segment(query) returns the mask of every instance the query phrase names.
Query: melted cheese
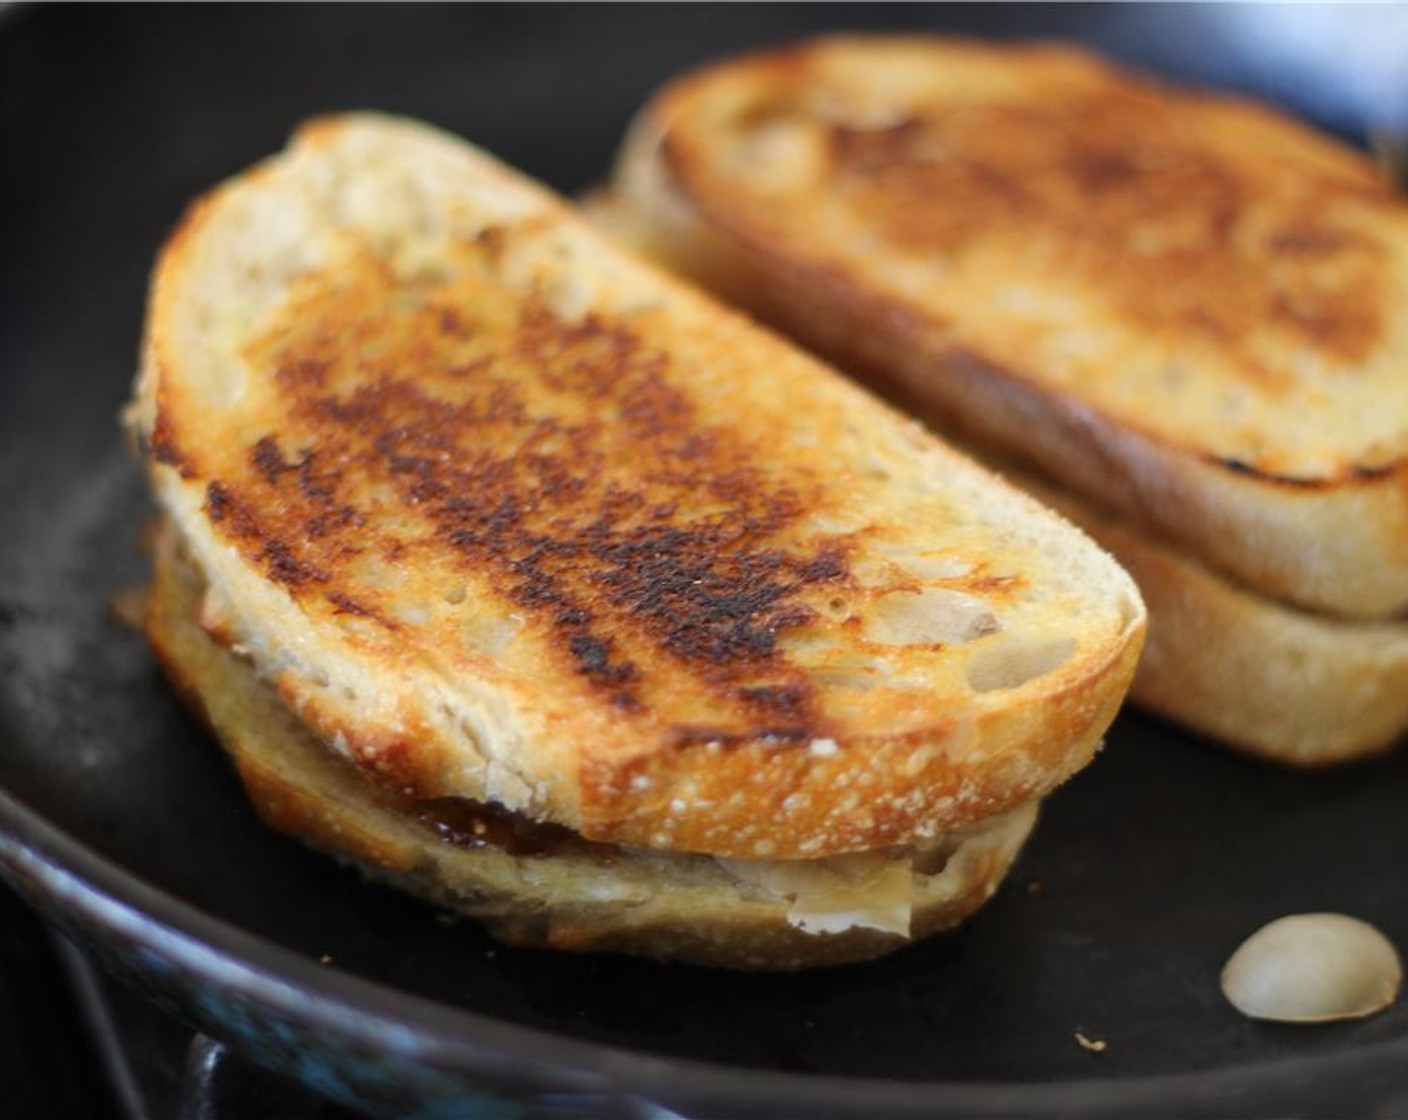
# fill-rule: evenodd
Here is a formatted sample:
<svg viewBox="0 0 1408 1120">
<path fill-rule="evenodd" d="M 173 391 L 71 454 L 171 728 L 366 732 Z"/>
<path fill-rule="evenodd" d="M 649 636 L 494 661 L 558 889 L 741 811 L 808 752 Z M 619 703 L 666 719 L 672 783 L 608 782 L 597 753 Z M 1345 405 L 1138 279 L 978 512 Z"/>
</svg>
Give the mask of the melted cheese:
<svg viewBox="0 0 1408 1120">
<path fill-rule="evenodd" d="M 809 933 L 839 933 L 859 926 L 909 937 L 913 897 L 913 876 L 908 856 L 896 858 L 877 853 L 856 853 L 815 861 L 745 861 L 722 859 L 718 861 L 733 877 L 775 899 L 790 901 L 787 922 Z"/>
</svg>

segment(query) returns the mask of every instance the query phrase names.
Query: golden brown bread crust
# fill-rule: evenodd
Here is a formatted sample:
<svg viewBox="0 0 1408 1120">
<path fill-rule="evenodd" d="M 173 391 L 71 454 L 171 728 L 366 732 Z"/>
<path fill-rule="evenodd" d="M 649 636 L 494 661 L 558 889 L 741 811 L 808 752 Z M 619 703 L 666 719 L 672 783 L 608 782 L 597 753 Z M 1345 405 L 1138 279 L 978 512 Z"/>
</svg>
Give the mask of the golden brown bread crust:
<svg viewBox="0 0 1408 1120">
<path fill-rule="evenodd" d="M 168 524 L 158 538 L 147 631 L 168 675 L 225 746 L 256 809 L 268 824 L 358 866 L 370 875 L 481 920 L 497 937 L 517 944 L 578 951 L 616 951 L 732 968 L 777 970 L 837 964 L 891 952 L 910 942 L 895 934 L 859 927 L 826 936 L 804 932 L 788 922 L 786 900 L 756 897 L 718 872 L 706 876 L 685 856 L 678 867 L 664 860 L 641 871 L 624 871 L 592 845 L 567 846 L 560 855 L 516 856 L 490 846 L 458 847 L 417 820 L 417 803 L 360 772 L 312 738 L 246 664 L 203 633 L 197 622 L 202 590 L 198 576 L 179 558 L 177 539 Z M 1032 825 L 1036 810 L 1029 806 L 950 841 L 943 868 L 917 877 L 910 941 L 950 927 L 978 908 L 999 885 Z"/>
<path fill-rule="evenodd" d="M 1365 159 L 1264 108 L 1132 77 L 1078 51 L 911 37 L 906 39 L 837 38 L 725 62 L 673 83 L 642 112 L 622 152 L 612 190 L 635 242 L 851 369 L 916 392 L 1009 453 L 1024 453 L 1072 490 L 1093 494 L 1264 594 L 1352 617 L 1382 617 L 1408 608 L 1408 389 L 1400 374 L 1408 355 L 1408 208 Z"/>
<path fill-rule="evenodd" d="M 1148 638 L 1130 695 L 1136 703 L 1241 751 L 1272 762 L 1310 768 L 1355 761 L 1394 748 L 1408 729 L 1408 622 L 1351 622 L 1312 614 L 1261 597 L 1225 579 L 1144 530 L 1019 470 L 1005 476 L 1078 523 L 1115 556 L 1137 580 L 1150 613 Z"/>
<path fill-rule="evenodd" d="M 1247 592 L 1177 552 L 1124 525 L 1077 517 L 1135 575 L 1151 611 L 1150 636 L 1131 696 L 1143 706 L 1241 750 L 1273 762 L 1306 767 L 1320 767 L 1362 759 L 1396 747 L 1408 729 L 1408 624 L 1343 621 L 1305 613 Z"/>
<path fill-rule="evenodd" d="M 423 797 L 460 796 L 498 802 L 602 841 L 746 857 L 812 857 L 914 842 L 1035 799 L 1087 761 L 1122 699 L 1142 641 L 1142 608 L 1128 579 L 1082 537 L 790 346 L 610 248 L 558 201 L 471 148 L 417 126 L 362 116 L 308 127 L 290 152 L 224 187 L 195 207 L 163 253 L 155 277 L 136 419 L 147 438 L 157 499 L 178 524 L 209 587 L 201 624 L 227 646 L 249 651 L 300 720 L 381 781 Z M 950 636 L 888 641 L 874 629 L 897 600 L 968 612 L 974 624 Z M 1024 642 L 1048 659 L 1006 680 L 984 668 Z"/>
</svg>

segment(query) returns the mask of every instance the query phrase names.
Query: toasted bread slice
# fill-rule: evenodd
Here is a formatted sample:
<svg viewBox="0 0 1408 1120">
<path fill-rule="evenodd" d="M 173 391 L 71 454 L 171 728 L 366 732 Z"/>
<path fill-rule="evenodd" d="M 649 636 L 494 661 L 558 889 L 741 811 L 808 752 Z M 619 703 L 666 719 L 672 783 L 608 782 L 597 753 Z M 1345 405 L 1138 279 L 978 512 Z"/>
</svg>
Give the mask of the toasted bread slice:
<svg viewBox="0 0 1408 1120">
<path fill-rule="evenodd" d="M 610 245 L 563 202 L 468 145 L 419 124 L 355 115 L 305 126 L 288 151 L 227 184 L 195 206 L 160 256 L 133 419 L 147 446 L 155 492 L 206 585 L 200 624 L 223 645 L 245 656 L 317 738 L 389 787 L 416 798 L 460 797 L 498 804 L 596 841 L 739 858 L 807 859 L 921 843 L 1036 799 L 1088 761 L 1124 695 L 1142 642 L 1144 610 L 1130 578 L 1081 533 L 789 344 Z"/>
<path fill-rule="evenodd" d="M 1008 453 L 1023 453 L 1071 491 L 1093 496 L 1263 595 L 1346 617 L 1388 617 L 1408 605 L 1408 207 L 1365 158 L 1264 107 L 1141 79 L 1073 49 L 912 38 L 832 38 L 722 63 L 672 83 L 639 116 L 620 155 L 612 192 L 649 251 L 858 373 L 904 385 Z"/>
<path fill-rule="evenodd" d="M 1253 593 L 1214 572 L 1142 528 L 1019 470 L 1004 476 L 1077 523 L 1120 561 L 1139 584 L 1150 614 L 1148 637 L 1130 695 L 1140 705 L 1244 752 L 1278 763 L 1316 768 L 1359 759 L 1394 747 L 1408 729 L 1408 623 L 1343 620 L 1305 612 Z"/>
<path fill-rule="evenodd" d="M 956 924 L 984 903 L 1001 882 L 1035 820 L 1036 806 L 1028 803 L 945 838 L 906 866 L 885 860 L 857 868 L 854 857 L 843 857 L 839 873 L 821 872 L 820 882 L 832 892 L 789 900 L 773 888 L 782 867 L 748 866 L 703 856 L 666 855 L 552 838 L 523 852 L 485 839 L 452 836 L 399 795 L 332 753 L 295 719 L 272 686 L 258 678 L 249 664 L 212 640 L 198 624 L 204 590 L 199 575 L 179 557 L 177 535 L 168 526 L 159 534 L 147 631 L 170 676 L 218 735 L 234 762 L 253 803 L 268 823 L 399 887 L 480 920 L 499 937 L 515 944 L 584 951 L 620 951 L 717 966 L 772 970 L 835 964 L 872 957 Z M 798 924 L 797 906 L 806 905 L 813 920 L 828 917 L 838 926 L 839 907 L 855 906 L 857 890 L 842 874 L 878 881 L 883 895 L 896 875 L 909 880 L 909 915 L 889 930 L 872 919 L 821 935 Z M 839 901 L 833 890 L 838 881 L 850 890 Z M 893 905 L 878 915 L 894 922 Z"/>
</svg>

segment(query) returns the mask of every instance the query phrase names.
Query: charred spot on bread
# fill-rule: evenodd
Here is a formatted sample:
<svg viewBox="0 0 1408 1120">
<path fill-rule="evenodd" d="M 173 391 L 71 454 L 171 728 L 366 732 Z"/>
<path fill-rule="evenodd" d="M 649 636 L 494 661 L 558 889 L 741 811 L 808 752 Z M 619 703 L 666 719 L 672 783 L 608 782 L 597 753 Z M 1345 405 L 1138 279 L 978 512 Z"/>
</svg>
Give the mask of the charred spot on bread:
<svg viewBox="0 0 1408 1120">
<path fill-rule="evenodd" d="M 622 628 L 749 711 L 805 715 L 808 686 L 798 673 L 770 690 L 751 691 L 737 683 L 778 662 L 777 638 L 816 617 L 798 593 L 816 585 L 848 583 L 847 540 L 819 536 L 809 551 L 774 543 L 808 511 L 815 497 L 793 482 L 779 483 L 756 465 L 761 451 L 724 428 L 701 423 L 691 399 L 664 375 L 671 359 L 619 322 L 594 312 L 570 322 L 535 298 L 514 307 L 473 306 L 476 247 L 466 250 L 452 279 L 404 302 L 400 281 L 369 258 L 336 276 L 311 276 L 268 332 L 248 349 L 249 361 L 270 364 L 293 421 L 288 431 L 260 433 L 246 449 L 247 472 L 208 483 L 206 509 L 213 523 L 261 560 L 269 577 L 296 594 L 320 593 L 339 613 L 357 613 L 345 569 L 376 542 L 368 519 L 402 504 L 424 518 L 469 571 L 493 570 L 515 607 L 549 626 L 566 661 L 624 712 L 640 710 L 639 683 L 651 668 L 625 652 L 616 636 Z M 472 318 L 477 315 L 511 331 L 511 346 L 477 353 Z M 427 541 L 389 532 L 383 544 L 413 551 Z"/>
</svg>

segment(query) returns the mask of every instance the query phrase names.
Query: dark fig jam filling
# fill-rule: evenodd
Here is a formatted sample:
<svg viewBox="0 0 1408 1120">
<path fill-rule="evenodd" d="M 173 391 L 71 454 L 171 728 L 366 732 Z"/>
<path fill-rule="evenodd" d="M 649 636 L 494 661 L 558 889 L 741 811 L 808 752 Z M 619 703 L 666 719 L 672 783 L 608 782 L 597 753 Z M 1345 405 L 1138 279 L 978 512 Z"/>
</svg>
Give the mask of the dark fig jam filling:
<svg viewBox="0 0 1408 1120">
<path fill-rule="evenodd" d="M 416 800 L 412 810 L 415 817 L 447 842 L 466 848 L 494 847 L 514 856 L 527 857 L 542 857 L 574 853 L 615 854 L 615 846 L 587 841 L 567 827 L 550 822 L 536 821 L 500 806 L 457 797 Z"/>
</svg>

